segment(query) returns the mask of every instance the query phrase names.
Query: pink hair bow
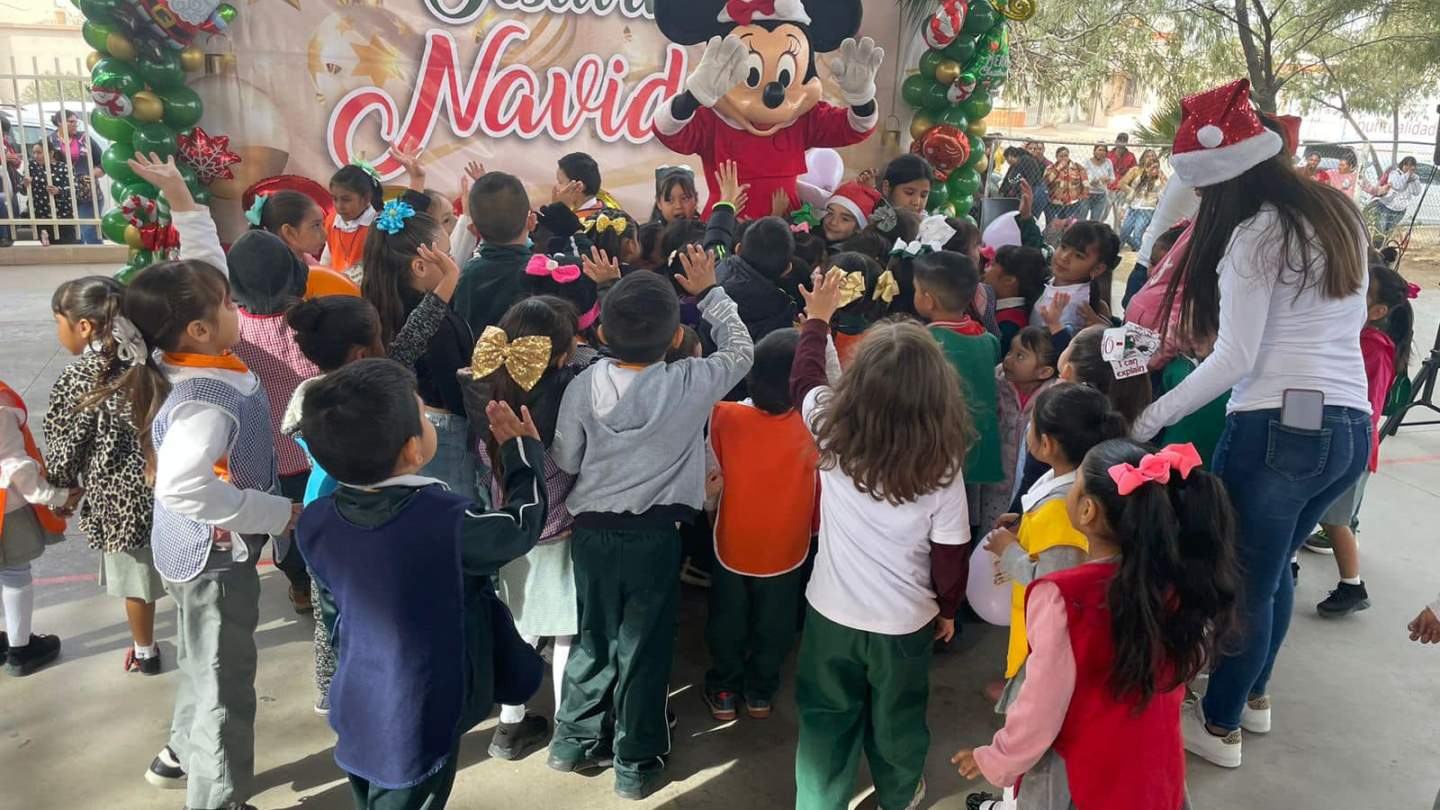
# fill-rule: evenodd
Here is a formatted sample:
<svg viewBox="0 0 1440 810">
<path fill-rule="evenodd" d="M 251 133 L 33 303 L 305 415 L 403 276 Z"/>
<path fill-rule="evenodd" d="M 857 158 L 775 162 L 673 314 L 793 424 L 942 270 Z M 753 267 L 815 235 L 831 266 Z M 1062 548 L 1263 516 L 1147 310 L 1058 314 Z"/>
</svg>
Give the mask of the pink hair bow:
<svg viewBox="0 0 1440 810">
<path fill-rule="evenodd" d="M 578 265 L 561 265 L 556 261 L 548 256 L 537 254 L 530 259 L 525 269 L 526 274 L 532 276 L 549 277 L 558 283 L 563 284 L 571 283 L 579 279 L 582 271 Z"/>
<path fill-rule="evenodd" d="M 1138 466 L 1125 463 L 1113 465 L 1108 470 L 1109 475 L 1116 484 L 1118 495 L 1127 496 L 1145 483 L 1154 482 L 1164 485 L 1169 483 L 1172 470 L 1177 471 L 1181 479 L 1186 479 L 1192 470 L 1204 463 L 1192 443 L 1168 445 L 1154 453 L 1143 455 Z"/>
<path fill-rule="evenodd" d="M 792 233 L 798 233 L 809 234 L 811 229 L 810 222 L 799 222 L 790 225 L 790 229 Z"/>
<path fill-rule="evenodd" d="M 1407 300 L 1415 300 L 1420 295 L 1421 289 L 1420 285 L 1412 282 L 1407 282 Z"/>
</svg>

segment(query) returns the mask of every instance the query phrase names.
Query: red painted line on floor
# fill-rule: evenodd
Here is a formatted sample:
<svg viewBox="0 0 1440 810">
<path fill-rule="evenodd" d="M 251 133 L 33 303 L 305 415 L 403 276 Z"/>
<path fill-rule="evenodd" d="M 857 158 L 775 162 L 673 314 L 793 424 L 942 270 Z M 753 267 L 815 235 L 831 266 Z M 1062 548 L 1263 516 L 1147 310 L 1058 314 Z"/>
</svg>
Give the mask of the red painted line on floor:
<svg viewBox="0 0 1440 810">
<path fill-rule="evenodd" d="M 1414 464 L 1440 462 L 1440 455 L 1428 455 L 1426 456 L 1412 457 L 1393 459 L 1383 459 L 1379 461 L 1379 466 L 1384 466 L 1402 464 Z"/>
<path fill-rule="evenodd" d="M 37 586 L 46 586 L 72 584 L 98 581 L 98 576 L 94 574 L 75 574 L 50 577 L 34 577 L 33 584 Z M 261 567 L 273 567 L 273 562 L 268 559 L 262 559 L 257 565 Z"/>
</svg>

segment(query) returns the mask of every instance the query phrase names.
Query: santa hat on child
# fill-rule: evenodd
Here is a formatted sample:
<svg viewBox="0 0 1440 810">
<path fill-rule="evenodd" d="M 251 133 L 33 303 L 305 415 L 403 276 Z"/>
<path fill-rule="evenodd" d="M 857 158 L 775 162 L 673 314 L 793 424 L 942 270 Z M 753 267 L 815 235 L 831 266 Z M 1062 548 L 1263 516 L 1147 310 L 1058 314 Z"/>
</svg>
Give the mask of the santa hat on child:
<svg viewBox="0 0 1440 810">
<path fill-rule="evenodd" d="M 882 199 L 880 192 L 873 187 L 854 181 L 841 185 L 826 204 L 839 204 L 852 214 L 861 228 L 867 225 L 870 217 Z"/>
<path fill-rule="evenodd" d="M 1217 184 L 1239 176 L 1251 168 L 1279 154 L 1283 148 L 1282 136 L 1264 127 L 1250 100 L 1248 79 L 1239 80 L 1186 98 L 1181 101 L 1182 119 L 1176 134 L 1170 162 L 1175 174 L 1186 184 L 1198 188 Z"/>
</svg>

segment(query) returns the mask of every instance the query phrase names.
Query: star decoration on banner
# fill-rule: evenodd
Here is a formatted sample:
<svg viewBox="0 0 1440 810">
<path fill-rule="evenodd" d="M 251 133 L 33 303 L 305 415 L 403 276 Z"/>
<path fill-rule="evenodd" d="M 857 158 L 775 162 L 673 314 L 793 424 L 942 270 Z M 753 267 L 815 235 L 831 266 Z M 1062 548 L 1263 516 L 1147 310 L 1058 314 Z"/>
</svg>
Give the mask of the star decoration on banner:
<svg viewBox="0 0 1440 810">
<path fill-rule="evenodd" d="M 179 147 L 178 151 L 180 159 L 194 169 L 201 184 L 206 185 L 221 179 L 227 180 L 234 179 L 234 174 L 229 167 L 240 162 L 241 158 L 234 152 L 229 149 L 230 136 L 211 136 L 197 125 L 189 135 L 183 133 L 178 136 Z"/>
<path fill-rule="evenodd" d="M 388 80 L 402 78 L 402 71 L 398 63 L 399 52 L 383 38 L 378 35 L 372 35 L 367 44 L 350 44 L 358 60 L 356 65 L 350 73 L 354 76 L 368 76 L 372 84 L 378 87 L 383 86 Z"/>
</svg>

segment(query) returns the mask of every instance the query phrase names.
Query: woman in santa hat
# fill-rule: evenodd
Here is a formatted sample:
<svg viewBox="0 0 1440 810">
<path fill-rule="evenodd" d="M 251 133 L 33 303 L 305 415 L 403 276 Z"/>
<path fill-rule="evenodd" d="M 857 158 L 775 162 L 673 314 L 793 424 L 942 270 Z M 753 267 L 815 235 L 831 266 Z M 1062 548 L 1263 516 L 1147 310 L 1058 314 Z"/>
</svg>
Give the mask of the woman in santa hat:
<svg viewBox="0 0 1440 810">
<path fill-rule="evenodd" d="M 1184 722 L 1185 748 L 1220 766 L 1240 766 L 1242 730 L 1262 734 L 1271 730 L 1270 676 L 1289 624 L 1294 593 L 1289 561 L 1328 506 L 1357 480 L 1368 461 L 1373 429 L 1358 335 L 1367 320 L 1366 232 L 1358 209 L 1339 190 L 1303 179 L 1294 169 L 1281 135 L 1266 127 L 1250 102 L 1248 81 L 1242 80 L 1185 99 L 1170 164 L 1180 181 L 1199 190 L 1200 202 L 1184 263 L 1170 283 L 1165 310 L 1178 300 L 1186 334 L 1216 336 L 1214 352 L 1182 383 L 1148 408 L 1133 426 L 1134 438 L 1145 440 L 1231 389 L 1226 426 L 1213 463 L 1227 487 L 1239 520 L 1240 556 L 1246 582 L 1241 636 L 1217 665 L 1202 703 L 1187 704 Z"/>
</svg>

